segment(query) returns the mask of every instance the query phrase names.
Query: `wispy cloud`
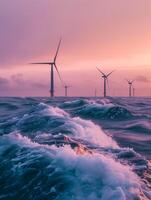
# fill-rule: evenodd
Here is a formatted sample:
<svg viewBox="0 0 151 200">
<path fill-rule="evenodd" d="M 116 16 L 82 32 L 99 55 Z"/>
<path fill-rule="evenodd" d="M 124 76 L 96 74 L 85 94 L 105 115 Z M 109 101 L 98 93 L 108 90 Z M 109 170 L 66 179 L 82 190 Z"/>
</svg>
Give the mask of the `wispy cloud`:
<svg viewBox="0 0 151 200">
<path fill-rule="evenodd" d="M 0 77 L 0 88 L 3 90 L 7 89 L 7 90 L 15 88 L 15 89 L 19 88 L 17 89 L 24 87 L 24 89 L 26 89 L 30 88 L 30 89 L 34 88 L 38 88 L 43 89 L 41 88 L 45 88 L 49 85 L 46 83 L 40 83 L 35 81 L 24 79 L 26 78 L 22 75 L 24 74 L 13 74 L 12 76 L 8 78 Z"/>
<path fill-rule="evenodd" d="M 0 77 L 0 86 L 3 87 L 1 86 L 6 86 L 10 83 L 9 82 L 6 78 Z"/>
<path fill-rule="evenodd" d="M 135 79 L 136 81 L 141 82 L 147 83 L 151 81 L 150 80 L 144 76 L 140 75 L 141 76 L 137 76 Z"/>
</svg>

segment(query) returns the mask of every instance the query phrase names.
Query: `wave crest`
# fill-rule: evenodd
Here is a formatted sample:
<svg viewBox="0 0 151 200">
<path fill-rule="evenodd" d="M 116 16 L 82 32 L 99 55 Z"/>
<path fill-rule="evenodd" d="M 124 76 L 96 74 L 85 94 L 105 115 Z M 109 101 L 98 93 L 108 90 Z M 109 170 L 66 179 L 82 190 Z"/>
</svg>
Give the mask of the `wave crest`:
<svg viewBox="0 0 151 200">
<path fill-rule="evenodd" d="M 118 120 L 122 120 L 127 119 L 132 117 L 132 116 L 131 112 L 126 109 L 126 108 L 118 106 L 110 105 L 93 104 L 89 104 L 74 112 L 76 113 L 74 114 L 79 115 L 88 118 L 99 119 L 103 119 Z"/>
</svg>

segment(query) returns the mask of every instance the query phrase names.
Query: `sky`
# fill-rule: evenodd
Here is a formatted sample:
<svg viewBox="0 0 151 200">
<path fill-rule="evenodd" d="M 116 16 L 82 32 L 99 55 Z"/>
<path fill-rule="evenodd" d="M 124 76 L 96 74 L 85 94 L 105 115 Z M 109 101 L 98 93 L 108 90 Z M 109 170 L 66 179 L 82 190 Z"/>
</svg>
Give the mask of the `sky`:
<svg viewBox="0 0 151 200">
<path fill-rule="evenodd" d="M 151 94 L 151 5 L 151 0 L 70 0 L 0 0 L 0 96 L 49 96 L 50 74 L 50 67 L 45 65 L 30 65 L 31 62 L 50 61 L 53 59 L 60 36 L 62 41 L 57 61 L 57 65 L 63 79 L 66 84 L 70 85 L 69 92 L 69 96 L 93 96 L 96 88 L 98 96 L 103 95 L 103 81 L 99 73 L 96 69 L 97 66 L 105 73 L 115 70 L 113 74 L 109 77 L 109 82 L 108 95 L 117 96 L 128 96 L 128 85 L 124 79 L 134 79 L 135 96 L 150 96 Z M 57 73 L 55 73 L 55 93 L 58 97 L 64 95 L 64 89 L 58 78 Z"/>
</svg>

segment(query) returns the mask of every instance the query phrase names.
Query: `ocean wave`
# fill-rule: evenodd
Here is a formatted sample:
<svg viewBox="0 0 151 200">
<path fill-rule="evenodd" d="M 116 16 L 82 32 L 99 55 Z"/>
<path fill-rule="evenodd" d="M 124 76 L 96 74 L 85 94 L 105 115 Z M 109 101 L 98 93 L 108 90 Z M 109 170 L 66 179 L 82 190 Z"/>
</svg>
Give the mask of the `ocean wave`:
<svg viewBox="0 0 151 200">
<path fill-rule="evenodd" d="M 0 170 L 1 174 L 0 179 L 0 199 L 26 199 L 39 200 L 44 199 L 61 200 L 63 199 L 82 200 L 86 199 L 91 200 L 128 200 L 126 199 L 135 200 L 141 199 L 146 200 L 151 199 L 150 184 L 150 178 L 151 168 L 146 158 L 142 156 L 131 148 L 121 148 L 112 137 L 109 136 L 107 131 L 102 130 L 100 126 L 96 125 L 94 122 L 98 122 L 98 119 L 102 119 L 102 123 L 107 124 L 108 128 L 112 127 L 111 123 L 116 124 L 114 131 L 119 130 L 123 141 L 124 139 L 124 133 L 129 140 L 133 137 L 128 133 L 132 131 L 139 136 L 143 132 L 150 130 L 148 121 L 142 119 L 138 121 L 133 115 L 134 111 L 130 106 L 121 105 L 111 99 L 85 99 L 81 102 L 82 99 L 68 102 L 66 107 L 65 99 L 50 100 L 46 98 L 17 99 L 13 98 L 9 104 L 17 105 L 18 109 L 17 112 L 12 111 L 10 116 L 7 108 L 7 117 L 2 116 L 0 123 Z M 125 146 L 130 143 L 124 142 Z M 90 120 L 82 119 L 81 117 L 89 119 Z"/>
<path fill-rule="evenodd" d="M 80 107 L 85 105 L 89 103 L 89 100 L 83 99 L 77 99 L 79 100 L 67 101 L 61 104 L 61 107 L 64 108 L 71 108 Z"/>
<path fill-rule="evenodd" d="M 82 99 L 78 100 L 65 102 L 59 107 L 66 109 L 72 108 L 71 114 L 72 113 L 78 116 L 84 117 L 90 119 L 96 119 L 115 120 L 120 120 L 131 119 L 134 115 L 128 109 L 123 106 L 118 105 L 114 102 L 109 99 L 86 99 Z"/>
<path fill-rule="evenodd" d="M 144 133 L 149 134 L 151 134 L 151 127 L 149 122 L 142 120 L 138 121 L 140 122 L 135 122 L 131 123 L 126 126 L 125 127 L 126 130 L 128 130 L 138 133 L 136 134 L 141 133 L 146 134 Z"/>
<path fill-rule="evenodd" d="M 91 104 L 89 104 L 85 106 L 84 106 L 80 109 L 75 111 L 75 114 L 83 117 L 97 119 L 119 120 L 123 120 L 132 118 L 133 115 L 132 114 L 130 111 L 123 107 L 110 104 L 108 105 L 103 105 L 95 103 Z"/>
<path fill-rule="evenodd" d="M 54 131 L 55 128 L 59 127 L 65 123 L 65 119 L 68 117 L 68 113 L 67 113 L 61 109 L 60 109 L 57 107 L 50 106 L 46 104 L 42 103 L 39 104 L 35 106 L 34 106 L 30 112 L 25 114 L 24 115 L 16 124 L 16 129 L 21 130 L 21 132 L 28 133 L 45 132 L 50 132 Z"/>
<path fill-rule="evenodd" d="M 7 109 L 14 110 L 18 109 L 18 106 L 12 103 L 10 103 L 0 102 L 0 107 L 4 109 Z"/>
<path fill-rule="evenodd" d="M 104 146 L 117 146 L 116 142 L 113 141 L 111 137 L 107 136 L 101 129 L 101 128 L 93 123 L 93 122 L 82 119 L 78 117 L 71 117 L 68 113 L 61 109 L 57 107 L 47 106 L 49 105 L 44 104 L 40 104 L 38 108 L 36 108 L 36 111 L 32 112 L 29 114 L 24 115 L 22 119 L 20 119 L 16 126 L 18 130 L 19 130 L 23 133 L 29 133 L 34 136 L 35 136 L 36 133 L 50 133 L 54 135 L 56 135 L 60 133 L 73 136 L 76 137 L 86 140 L 90 142 Z"/>
<path fill-rule="evenodd" d="M 0 135 L 7 134 L 8 134 L 14 130 L 15 128 L 16 130 L 16 124 L 18 121 L 18 117 L 13 117 L 11 118 L 6 120 L 2 120 L 2 122 L 0 122 Z"/>
<path fill-rule="evenodd" d="M 129 199 L 133 200 L 135 199 L 139 199 L 144 192 L 150 195 L 150 192 L 144 186 L 139 177 L 132 171 L 131 167 L 122 164 L 111 157 L 96 153 L 91 154 L 87 152 L 79 154 L 68 145 L 61 147 L 42 145 L 33 142 L 26 137 L 14 134 L 1 137 L 0 144 L 0 163 L 1 175 L 0 179 L 1 187 L 1 196 L 4 199 L 45 199 L 59 200 L 64 199 L 68 200 L 72 198 L 74 200 L 81 199 L 98 200 L 100 199 L 105 200 L 116 199 L 114 200 Z"/>
</svg>

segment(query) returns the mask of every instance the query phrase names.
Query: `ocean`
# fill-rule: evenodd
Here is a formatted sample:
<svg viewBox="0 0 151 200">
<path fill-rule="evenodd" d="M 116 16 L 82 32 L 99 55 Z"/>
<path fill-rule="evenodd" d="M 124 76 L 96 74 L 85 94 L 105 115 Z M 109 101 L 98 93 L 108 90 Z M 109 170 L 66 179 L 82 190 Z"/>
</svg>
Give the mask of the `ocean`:
<svg viewBox="0 0 151 200">
<path fill-rule="evenodd" d="M 0 200 L 101 200 L 151 200 L 151 102 L 151 98 L 124 98 L 120 97 L 114 98 L 110 98 L 88 97 L 90 98 L 57 97 L 52 99 L 44 97 L 34 98 L 30 97 L 26 98 L 12 97 L 0 97 Z"/>
</svg>

